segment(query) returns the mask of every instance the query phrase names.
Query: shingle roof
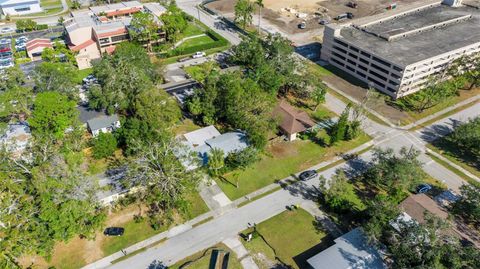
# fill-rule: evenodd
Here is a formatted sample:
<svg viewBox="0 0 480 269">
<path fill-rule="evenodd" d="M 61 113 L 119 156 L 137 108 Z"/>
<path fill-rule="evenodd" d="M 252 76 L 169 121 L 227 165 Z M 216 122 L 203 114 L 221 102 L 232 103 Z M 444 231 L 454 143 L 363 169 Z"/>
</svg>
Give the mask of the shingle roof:
<svg viewBox="0 0 480 269">
<path fill-rule="evenodd" d="M 109 116 L 105 115 L 94 118 L 88 121 L 87 122 L 88 126 L 92 132 L 96 130 L 97 130 L 108 127 L 113 127 L 119 120 L 118 116 L 115 114 Z"/>
<path fill-rule="evenodd" d="M 368 244 L 362 230 L 359 227 L 349 232 L 334 240 L 335 244 L 327 249 L 314 256 L 306 261 L 315 269 L 382 269 L 386 268 L 380 255 L 374 247 Z"/>
<path fill-rule="evenodd" d="M 200 146 L 205 144 L 205 141 L 221 135 L 219 131 L 212 125 L 184 134 L 185 139 L 194 147 Z"/>
<path fill-rule="evenodd" d="M 440 218 L 446 220 L 449 214 L 444 210 L 434 201 L 425 194 L 414 194 L 405 199 L 399 206 L 403 211 L 416 220 L 421 223 L 425 221 L 424 216 L 425 210 Z"/>
<path fill-rule="evenodd" d="M 221 149 L 226 156 L 230 153 L 238 150 L 242 150 L 248 147 L 248 140 L 246 134 L 239 132 L 228 132 L 214 138 L 205 141 L 206 144 L 212 148 L 216 148 Z"/>
<path fill-rule="evenodd" d="M 274 110 L 274 115 L 280 117 L 280 122 L 279 126 L 282 130 L 288 134 L 292 134 L 304 131 L 309 128 L 314 127 L 315 123 L 309 116 L 306 112 L 297 110 L 286 102 L 285 100 L 282 100 L 277 106 Z"/>
</svg>

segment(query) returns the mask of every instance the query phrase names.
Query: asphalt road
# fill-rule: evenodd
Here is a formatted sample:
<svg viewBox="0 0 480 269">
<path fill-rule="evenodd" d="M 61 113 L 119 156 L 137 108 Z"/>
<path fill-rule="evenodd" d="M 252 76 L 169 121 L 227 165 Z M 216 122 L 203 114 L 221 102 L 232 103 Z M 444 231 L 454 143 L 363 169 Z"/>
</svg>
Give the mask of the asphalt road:
<svg viewBox="0 0 480 269">
<path fill-rule="evenodd" d="M 116 269 L 147 268 L 153 261 L 161 261 L 168 265 L 172 264 L 184 258 L 213 245 L 229 237 L 234 236 L 247 227 L 249 223 L 258 223 L 274 216 L 285 210 L 287 205 L 295 204 L 310 200 L 317 194 L 316 186 L 320 183 L 317 178 L 304 182 L 299 182 L 250 203 L 242 207 L 229 210 L 224 214 L 204 224 L 172 236 L 159 246 L 150 249 L 108 267 Z M 419 149 L 422 153 L 418 159 L 424 163 L 423 168 L 427 173 L 443 182 L 452 190 L 457 191 L 459 186 L 465 184 L 463 180 L 449 170 L 433 161 L 423 153 L 425 149 L 425 143 L 440 135 L 448 134 L 454 124 L 480 114 L 480 103 L 472 107 L 441 120 L 425 128 L 415 132 L 410 132 L 381 125 L 367 119 L 363 119 L 362 126 L 367 133 L 374 137 L 375 146 L 382 148 L 393 148 L 397 150 L 403 147 Z M 368 151 L 355 159 L 322 172 L 321 175 L 329 178 L 334 174 L 336 169 L 344 169 L 349 174 L 360 173 L 372 159 L 372 152 Z M 241 39 L 229 30 L 214 27 L 219 20 L 204 13 L 200 14 L 201 21 L 228 39 L 234 44 Z M 330 109 L 340 114 L 346 106 L 339 100 L 328 94 L 326 104 Z M 176 3 L 189 14 L 197 16 L 195 5 L 200 1 L 180 1 Z"/>
</svg>

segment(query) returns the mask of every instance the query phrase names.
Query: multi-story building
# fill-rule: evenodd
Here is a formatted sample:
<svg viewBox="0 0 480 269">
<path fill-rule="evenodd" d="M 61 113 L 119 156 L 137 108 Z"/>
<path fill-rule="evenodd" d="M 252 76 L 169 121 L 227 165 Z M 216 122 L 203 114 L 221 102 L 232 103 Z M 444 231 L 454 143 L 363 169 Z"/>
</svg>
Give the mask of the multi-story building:
<svg viewBox="0 0 480 269">
<path fill-rule="evenodd" d="M 153 14 L 156 21 L 160 24 L 159 16 L 167 10 L 158 3 L 147 3 L 143 4 L 137 1 L 129 1 L 120 3 L 91 7 L 85 11 L 75 11 L 70 13 L 72 17 L 64 22 L 64 25 L 67 37 L 67 43 L 70 49 L 78 52 L 76 58 L 79 69 L 87 68 L 91 66 L 91 61 L 100 58 L 103 53 L 112 53 L 115 49 L 116 44 L 129 40 L 128 28 L 132 19 L 132 15 L 138 12 L 148 12 Z"/>
<path fill-rule="evenodd" d="M 365 82 L 395 99 L 416 92 L 422 88 L 431 76 L 443 71 L 456 59 L 464 55 L 469 55 L 480 51 L 480 2 L 467 4 L 457 0 L 443 0 L 421 5 L 401 11 L 360 19 L 347 24 L 339 25 L 335 24 L 327 25 L 324 31 L 324 41 L 321 52 L 321 58 L 332 65 Z"/>
<path fill-rule="evenodd" d="M 10 15 L 20 15 L 36 13 L 42 12 L 43 10 L 40 5 L 40 0 L 0 0 L 0 6 L 2 14 L 6 16 L 7 14 Z"/>
</svg>

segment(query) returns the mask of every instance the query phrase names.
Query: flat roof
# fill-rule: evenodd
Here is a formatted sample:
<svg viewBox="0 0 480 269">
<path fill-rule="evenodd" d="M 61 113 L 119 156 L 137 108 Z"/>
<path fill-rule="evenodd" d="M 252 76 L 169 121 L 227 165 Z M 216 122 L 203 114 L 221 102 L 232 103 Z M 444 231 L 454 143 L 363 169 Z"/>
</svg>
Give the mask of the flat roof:
<svg viewBox="0 0 480 269">
<path fill-rule="evenodd" d="M 344 39 L 353 45 L 371 52 L 382 58 L 400 65 L 405 66 L 439 55 L 480 42 L 480 9 L 473 6 L 452 7 L 438 4 L 425 8 L 401 14 L 392 18 L 384 18 L 372 23 L 348 26 L 341 29 L 340 34 L 340 40 Z"/>
</svg>

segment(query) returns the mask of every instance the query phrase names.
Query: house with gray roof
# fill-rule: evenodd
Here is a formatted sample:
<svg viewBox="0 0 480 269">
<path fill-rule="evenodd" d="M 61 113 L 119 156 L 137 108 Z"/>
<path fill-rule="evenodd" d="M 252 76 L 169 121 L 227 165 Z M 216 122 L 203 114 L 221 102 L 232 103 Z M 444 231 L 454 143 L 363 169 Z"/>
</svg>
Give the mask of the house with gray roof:
<svg viewBox="0 0 480 269">
<path fill-rule="evenodd" d="M 77 106 L 77 110 L 79 111 L 79 118 L 81 122 L 85 125 L 94 138 L 101 132 L 105 133 L 113 131 L 121 127 L 120 121 L 118 115 L 114 114 L 112 115 L 108 115 L 103 111 L 99 111 L 92 109 L 85 105 Z"/>
<path fill-rule="evenodd" d="M 236 151 L 241 151 L 249 146 L 247 135 L 243 132 L 239 131 L 233 131 L 222 134 L 213 126 L 207 126 L 207 127 L 187 133 L 180 137 L 187 151 L 194 152 L 198 157 L 201 165 L 206 165 L 208 162 L 208 153 L 215 148 L 220 149 L 225 153 L 225 157 L 229 154 Z M 182 161 L 183 165 L 189 170 L 198 168 L 198 164 L 187 161 Z"/>
<path fill-rule="evenodd" d="M 361 228 L 357 228 L 334 240 L 335 244 L 327 249 L 308 259 L 307 262 L 315 269 L 387 269 L 380 254 L 375 247 L 369 244 L 368 243 L 364 234 Z"/>
<path fill-rule="evenodd" d="M 11 153 L 13 158 L 20 158 L 29 144 L 31 137 L 31 132 L 30 128 L 26 122 L 20 122 L 22 123 L 10 124 L 8 125 L 5 132 L 0 137 L 0 147 L 5 147 L 6 150 Z"/>
</svg>

